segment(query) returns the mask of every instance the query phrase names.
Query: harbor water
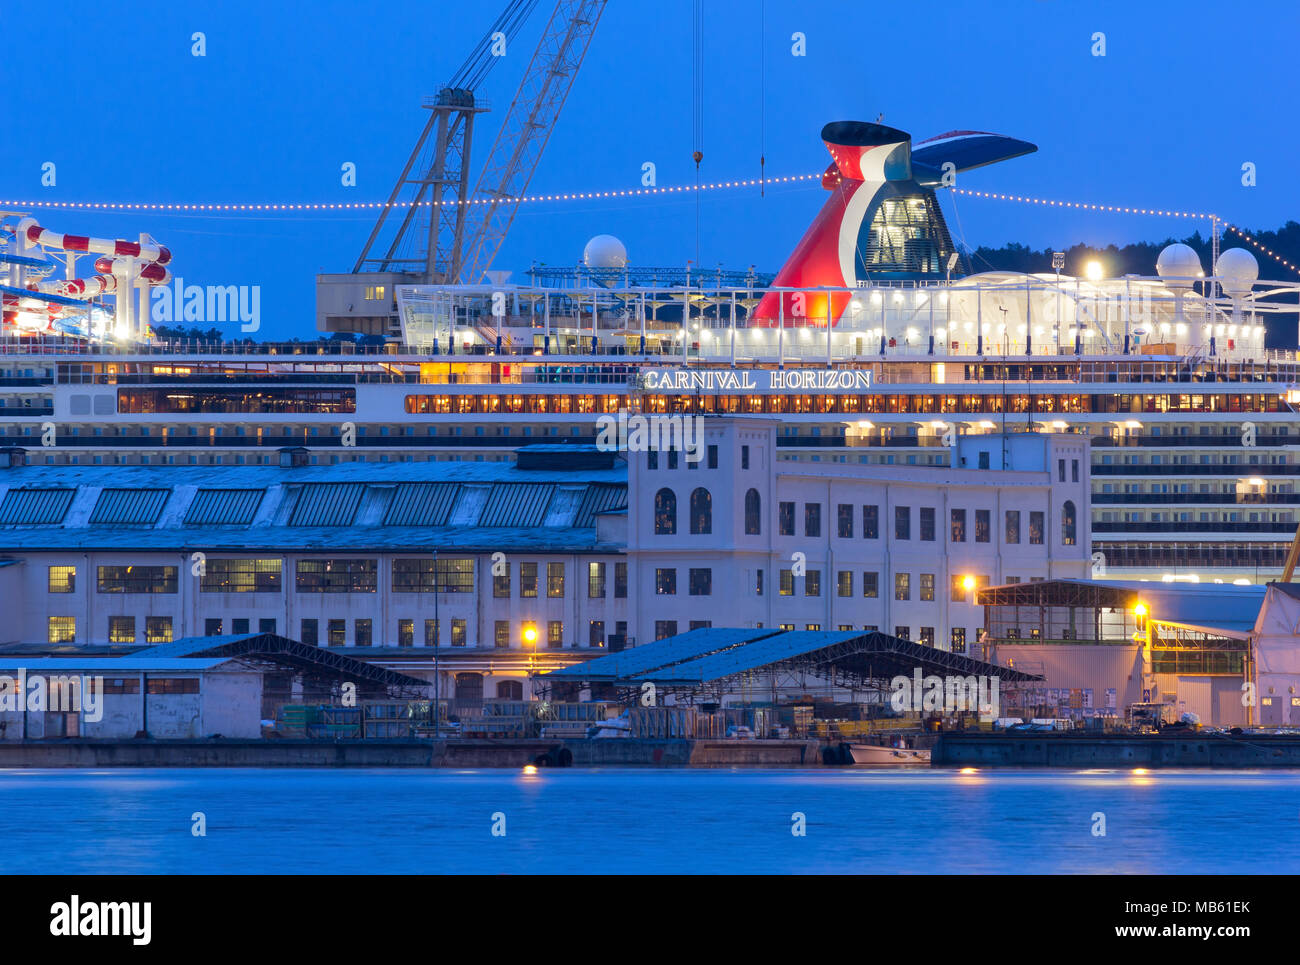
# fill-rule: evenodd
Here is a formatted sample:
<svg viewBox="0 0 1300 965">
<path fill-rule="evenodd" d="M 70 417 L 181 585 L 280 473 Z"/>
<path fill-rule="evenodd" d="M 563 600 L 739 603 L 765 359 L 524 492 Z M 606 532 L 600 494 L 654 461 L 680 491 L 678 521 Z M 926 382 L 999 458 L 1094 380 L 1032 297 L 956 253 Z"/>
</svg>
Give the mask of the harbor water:
<svg viewBox="0 0 1300 965">
<path fill-rule="evenodd" d="M 290 769 L 0 770 L 0 821 L 7 873 L 708 873 L 735 872 L 806 873 L 1291 873 L 1300 863 L 1300 771 L 998 771 L 826 769 L 774 770 L 620 768 L 544 770 L 315 770 Z"/>
</svg>

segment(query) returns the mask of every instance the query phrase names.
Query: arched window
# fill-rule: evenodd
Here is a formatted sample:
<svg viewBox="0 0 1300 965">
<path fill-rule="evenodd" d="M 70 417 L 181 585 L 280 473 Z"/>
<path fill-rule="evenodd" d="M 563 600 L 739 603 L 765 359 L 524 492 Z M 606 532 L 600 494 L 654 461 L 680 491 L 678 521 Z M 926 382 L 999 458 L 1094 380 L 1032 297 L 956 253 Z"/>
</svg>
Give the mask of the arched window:
<svg viewBox="0 0 1300 965">
<path fill-rule="evenodd" d="M 1076 508 L 1074 502 L 1066 500 L 1062 507 L 1061 525 L 1062 541 L 1063 545 L 1074 545 L 1077 541 Z"/>
<path fill-rule="evenodd" d="M 690 498 L 690 533 L 695 534 L 711 534 L 712 512 L 712 502 L 711 495 L 707 489 L 700 487 L 693 491 Z"/>
<path fill-rule="evenodd" d="M 656 535 L 671 535 L 677 533 L 677 507 L 675 494 L 670 488 L 662 488 L 656 493 L 654 503 L 654 530 Z"/>
<path fill-rule="evenodd" d="M 508 680 L 498 681 L 496 688 L 498 699 L 507 700 L 518 701 L 523 699 L 523 692 L 522 683 L 518 681 Z"/>
<path fill-rule="evenodd" d="M 745 535 L 761 535 L 761 497 L 756 489 L 751 488 L 747 492 L 745 498 Z"/>
</svg>

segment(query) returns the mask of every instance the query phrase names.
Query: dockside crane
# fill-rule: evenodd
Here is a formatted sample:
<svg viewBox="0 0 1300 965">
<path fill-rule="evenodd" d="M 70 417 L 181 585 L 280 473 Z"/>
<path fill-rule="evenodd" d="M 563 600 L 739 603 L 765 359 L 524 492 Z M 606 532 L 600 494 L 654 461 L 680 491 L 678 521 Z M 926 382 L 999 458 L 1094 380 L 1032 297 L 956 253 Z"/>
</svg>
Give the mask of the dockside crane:
<svg viewBox="0 0 1300 965">
<path fill-rule="evenodd" d="M 477 92 L 488 74 L 535 8 L 539 0 L 511 0 L 451 80 L 423 105 L 431 113 L 353 269 L 353 273 L 394 271 L 417 277 L 426 284 L 466 283 L 482 278 L 499 250 L 565 101 L 607 0 L 559 0 L 552 12 L 472 193 L 468 189 L 474 118 L 491 107 Z M 393 230 L 386 248 L 380 238 Z"/>
</svg>

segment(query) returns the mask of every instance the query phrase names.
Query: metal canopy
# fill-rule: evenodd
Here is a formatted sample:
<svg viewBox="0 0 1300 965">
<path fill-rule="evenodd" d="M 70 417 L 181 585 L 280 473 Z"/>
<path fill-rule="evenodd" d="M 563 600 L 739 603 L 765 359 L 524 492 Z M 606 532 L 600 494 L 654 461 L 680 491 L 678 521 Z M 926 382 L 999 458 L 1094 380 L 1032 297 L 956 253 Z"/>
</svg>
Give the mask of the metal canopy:
<svg viewBox="0 0 1300 965">
<path fill-rule="evenodd" d="M 622 651 L 606 655 L 545 674 L 545 681 L 572 682 L 606 682 L 654 679 L 653 671 L 660 671 L 681 663 L 774 635 L 777 630 L 757 628 L 701 628 Z"/>
<path fill-rule="evenodd" d="M 794 669 L 817 671 L 828 666 L 835 675 L 864 682 L 913 674 L 918 668 L 923 673 L 994 676 L 1005 682 L 1014 683 L 1042 680 L 1041 676 L 1028 674 L 878 632 L 864 633 L 853 631 L 789 631 L 755 642 L 698 658 L 646 676 L 657 683 L 674 686 L 696 686 L 747 673 Z"/>
<path fill-rule="evenodd" d="M 133 659 L 188 657 L 246 657 L 264 660 L 314 674 L 331 676 L 377 687 L 417 690 L 422 696 L 430 682 L 348 657 L 334 650 L 307 645 L 275 634 L 241 634 L 206 637 L 190 637 L 144 649 L 132 655 Z M 106 658 L 103 666 L 110 667 L 114 658 Z"/>
</svg>

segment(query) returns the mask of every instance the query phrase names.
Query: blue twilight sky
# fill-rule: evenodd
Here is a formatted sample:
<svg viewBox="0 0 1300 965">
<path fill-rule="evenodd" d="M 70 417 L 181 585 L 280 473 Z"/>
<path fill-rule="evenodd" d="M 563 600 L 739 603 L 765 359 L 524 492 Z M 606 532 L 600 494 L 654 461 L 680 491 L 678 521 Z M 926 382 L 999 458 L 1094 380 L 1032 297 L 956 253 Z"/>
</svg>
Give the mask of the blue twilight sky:
<svg viewBox="0 0 1300 965">
<path fill-rule="evenodd" d="M 1245 227 L 1272 228 L 1300 215 L 1292 174 L 1300 138 L 1295 118 L 1299 3 L 1281 0 L 1234 5 L 1215 0 L 943 0 L 933 3 L 704 0 L 703 180 L 754 177 L 765 150 L 769 176 L 820 171 L 829 159 L 817 135 L 827 120 L 876 118 L 923 137 L 967 127 L 1014 135 L 1039 144 L 1039 153 L 962 176 L 961 187 L 1141 206 L 1212 210 Z M 6 1 L 0 13 L 8 56 L 0 57 L 5 136 L 0 199 L 126 201 L 350 201 L 385 199 L 426 117 L 419 104 L 453 74 L 498 13 L 505 0 L 356 1 L 133 0 L 105 13 L 86 3 Z M 655 162 L 660 186 L 692 182 L 692 0 L 611 0 L 531 185 L 531 193 L 638 187 L 643 161 Z M 53 231 L 129 237 L 146 230 L 174 250 L 173 269 L 190 283 L 261 285 L 263 337 L 314 336 L 314 272 L 350 270 L 374 220 L 371 215 L 201 216 L 37 212 Z M 623 239 L 637 265 L 681 265 L 695 254 L 695 202 L 676 198 L 535 205 L 522 208 L 496 266 L 524 271 L 532 261 L 572 265 L 591 235 L 610 232 Z M 776 271 L 822 202 L 820 187 L 805 186 L 711 193 L 701 203 L 701 264 Z M 970 198 L 942 201 L 955 237 L 973 245 L 1018 241 L 1037 247 L 1144 240 L 1191 232 L 1192 222 L 1044 209 Z M 483 159 L 553 4 L 544 0 L 481 91 L 496 105 L 476 134 L 476 158 Z M 357 164 L 357 187 L 341 186 L 340 165 Z M 41 187 L 42 163 L 57 164 L 57 186 Z M 193 32 L 206 33 L 206 57 L 191 56 Z M 1244 162 L 1256 164 L 1258 186 L 1240 184 Z M 793 32 L 806 34 L 806 57 L 791 56 Z M 1093 33 L 1105 33 L 1106 57 L 1092 56 Z"/>
</svg>

